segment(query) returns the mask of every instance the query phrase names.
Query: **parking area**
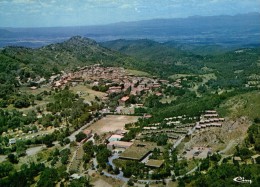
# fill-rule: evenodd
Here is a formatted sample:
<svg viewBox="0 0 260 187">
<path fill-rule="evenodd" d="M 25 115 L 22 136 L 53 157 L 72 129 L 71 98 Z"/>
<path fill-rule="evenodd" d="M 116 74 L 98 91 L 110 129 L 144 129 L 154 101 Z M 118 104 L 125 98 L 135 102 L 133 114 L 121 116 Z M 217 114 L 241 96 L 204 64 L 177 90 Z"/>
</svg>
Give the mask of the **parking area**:
<svg viewBox="0 0 260 187">
<path fill-rule="evenodd" d="M 209 147 L 197 146 L 199 147 L 194 147 L 190 149 L 186 149 L 184 152 L 184 157 L 186 157 L 188 159 L 196 158 L 200 159 L 204 159 L 205 158 L 210 154 L 212 153 L 212 149 Z"/>
</svg>

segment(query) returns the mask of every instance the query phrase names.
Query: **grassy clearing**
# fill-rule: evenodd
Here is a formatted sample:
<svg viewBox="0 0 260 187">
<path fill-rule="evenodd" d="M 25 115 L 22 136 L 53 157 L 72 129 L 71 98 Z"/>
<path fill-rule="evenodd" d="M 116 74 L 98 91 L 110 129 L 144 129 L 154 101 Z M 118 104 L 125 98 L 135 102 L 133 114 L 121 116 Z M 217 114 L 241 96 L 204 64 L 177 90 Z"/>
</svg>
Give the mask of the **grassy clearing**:
<svg viewBox="0 0 260 187">
<path fill-rule="evenodd" d="M 41 87 L 35 90 L 33 90 L 29 87 L 21 87 L 20 90 L 22 92 L 27 92 L 25 93 L 36 95 L 41 93 L 45 91 L 49 92 L 50 90 L 51 92 L 51 87 L 47 86 L 49 87 L 45 86 L 47 87 Z"/>
<path fill-rule="evenodd" d="M 168 77 L 172 79 L 184 78 L 190 76 L 198 76 L 194 74 L 175 74 Z"/>
<path fill-rule="evenodd" d="M 230 99 L 222 105 L 220 107 L 220 111 L 225 113 L 227 115 L 234 119 L 242 116 L 246 116 L 250 119 L 252 120 L 257 117 L 260 117 L 260 112 L 259 114 L 260 108 L 260 93 L 258 92 L 250 92 L 252 93 L 248 93 L 236 96 Z"/>
<path fill-rule="evenodd" d="M 52 101 L 52 97 L 50 96 L 43 96 L 43 99 L 41 101 L 37 100 L 34 100 L 34 103 L 35 105 L 27 107 L 28 108 L 24 108 L 18 109 L 20 108 L 15 108 L 12 104 L 7 107 L 7 110 L 11 110 L 15 109 L 25 113 L 28 113 L 29 111 L 36 110 L 37 107 L 44 108 L 45 108 L 45 107 L 48 103 Z M 36 90 L 32 90 L 28 87 L 21 87 L 20 89 L 23 93 L 35 95 L 35 96 L 45 91 L 51 91 L 51 89 L 46 87 L 37 89 Z"/>
<path fill-rule="evenodd" d="M 133 70 L 127 69 L 126 72 L 130 74 L 133 74 L 135 76 L 139 76 L 150 77 L 152 76 L 148 73 L 143 71 Z"/>
<path fill-rule="evenodd" d="M 199 83 L 195 83 L 194 87 L 191 89 L 191 90 L 196 92 L 197 96 L 201 96 L 200 95 L 197 90 L 198 90 L 199 86 L 203 85 L 208 82 L 208 81 L 212 79 L 215 80 L 217 78 L 215 74 L 214 73 L 210 73 L 208 74 L 200 75 L 200 76 L 203 80 L 203 81 Z"/>
<path fill-rule="evenodd" d="M 168 97 L 164 97 L 159 101 L 162 103 L 169 103 L 177 99 L 177 97 L 173 95 L 173 96 Z"/>
<path fill-rule="evenodd" d="M 169 76 L 169 78 L 174 79 L 183 78 L 193 76 L 198 76 L 203 78 L 203 83 L 204 81 L 206 82 L 211 79 L 216 79 L 216 75 L 213 73 L 210 73 L 206 74 L 199 75 L 195 74 L 176 74 Z"/>
<path fill-rule="evenodd" d="M 71 90 L 75 93 L 80 93 L 80 97 L 81 97 L 88 101 L 93 101 L 95 100 L 95 96 L 99 97 L 100 98 L 104 97 L 106 94 L 106 93 L 95 91 L 90 88 L 90 86 L 87 86 L 79 84 L 80 85 L 78 85 L 74 87 L 70 87 L 70 91 Z"/>
<path fill-rule="evenodd" d="M 20 169 L 20 168 L 23 164 L 27 164 L 31 162 L 45 162 L 50 155 L 54 149 L 54 147 L 52 148 L 45 148 L 41 151 L 34 155 L 20 157 L 19 159 L 19 163 L 16 165 L 14 165 L 16 169 Z"/>
</svg>

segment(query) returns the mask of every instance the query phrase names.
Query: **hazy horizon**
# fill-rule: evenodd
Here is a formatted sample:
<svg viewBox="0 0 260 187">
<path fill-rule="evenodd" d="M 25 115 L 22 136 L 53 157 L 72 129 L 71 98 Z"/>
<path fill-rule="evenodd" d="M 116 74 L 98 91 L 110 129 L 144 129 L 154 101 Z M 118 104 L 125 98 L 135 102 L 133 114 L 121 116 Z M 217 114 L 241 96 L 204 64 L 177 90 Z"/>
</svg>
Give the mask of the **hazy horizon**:
<svg viewBox="0 0 260 187">
<path fill-rule="evenodd" d="M 183 18 L 194 16 L 206 16 L 231 15 L 253 13 L 260 13 L 260 0 L 189 0 L 185 1 L 179 0 L 166 0 L 161 2 L 156 0 L 134 0 L 130 2 L 123 0 L 76 0 L 72 1 L 66 0 L 45 0 L 47 1 L 39 0 L 0 0 L 0 27 L 23 28 L 46 27 L 88 26 L 97 25 L 104 25 L 122 22 L 143 21 L 141 20 L 160 19 Z"/>
</svg>

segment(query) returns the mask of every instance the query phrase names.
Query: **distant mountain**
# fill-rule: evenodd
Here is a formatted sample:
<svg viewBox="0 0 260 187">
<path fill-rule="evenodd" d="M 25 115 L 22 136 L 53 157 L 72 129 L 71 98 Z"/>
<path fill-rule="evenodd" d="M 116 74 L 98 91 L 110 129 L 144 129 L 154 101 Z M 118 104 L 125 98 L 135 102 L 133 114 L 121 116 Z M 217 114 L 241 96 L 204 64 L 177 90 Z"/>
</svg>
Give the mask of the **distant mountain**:
<svg viewBox="0 0 260 187">
<path fill-rule="evenodd" d="M 122 53 L 146 60 L 158 59 L 157 58 L 158 56 L 162 56 L 167 57 L 167 55 L 170 55 L 175 57 L 176 58 L 187 54 L 187 53 L 179 49 L 172 46 L 168 46 L 163 43 L 161 43 L 154 41 L 146 39 L 134 40 L 128 40 L 121 39 L 117 40 L 100 43 L 103 46 L 113 50 L 118 51 Z"/>
<path fill-rule="evenodd" d="M 5 29 L 0 29 L 0 36 L 3 37 L 8 37 L 12 35 L 12 32 L 9 31 Z"/>
<path fill-rule="evenodd" d="M 166 77 L 175 73 L 204 73 L 200 69 L 204 66 L 201 59 L 204 57 L 197 55 L 179 49 L 172 46 L 168 46 L 163 43 L 156 42 L 151 40 L 124 40 L 120 39 L 120 40 L 111 41 L 100 43 L 104 47 L 123 53 L 142 60 L 142 62 L 146 62 L 145 71 L 152 72 L 163 77 Z"/>
<path fill-rule="evenodd" d="M 161 42 L 174 41 L 183 44 L 199 44 L 229 46 L 239 46 L 255 44 L 260 44 L 260 13 L 251 13 L 249 14 L 243 14 L 232 16 L 223 15 L 221 16 L 195 16 L 186 18 L 164 19 L 147 20 L 143 21 L 129 22 L 122 22 L 113 24 L 97 26 L 67 27 L 43 28 L 23 28 L 16 29 L 12 28 L 4 29 L 14 33 L 16 35 L 7 39 L 0 34 L 0 46 L 13 45 L 19 45 L 35 47 L 66 40 L 75 35 L 79 35 L 94 39 L 97 41 L 107 41 L 119 39 L 150 39 Z"/>
<path fill-rule="evenodd" d="M 216 55 L 225 53 L 236 49 L 240 47 L 227 47 L 219 45 L 196 44 L 182 44 L 174 41 L 162 42 L 161 43 L 150 40 L 145 39 L 135 40 L 130 40 L 118 39 L 120 40 L 116 40 L 104 42 L 99 43 L 103 46 L 129 55 L 133 55 L 139 57 L 143 57 L 144 56 L 143 52 L 149 52 L 155 55 L 162 50 L 166 51 L 170 51 L 176 55 L 191 53 L 195 54 L 196 55 Z M 146 55 L 150 56 L 150 53 Z M 254 47 L 256 46 L 252 46 L 250 47 Z M 246 46 L 249 47 L 251 46 Z"/>
</svg>

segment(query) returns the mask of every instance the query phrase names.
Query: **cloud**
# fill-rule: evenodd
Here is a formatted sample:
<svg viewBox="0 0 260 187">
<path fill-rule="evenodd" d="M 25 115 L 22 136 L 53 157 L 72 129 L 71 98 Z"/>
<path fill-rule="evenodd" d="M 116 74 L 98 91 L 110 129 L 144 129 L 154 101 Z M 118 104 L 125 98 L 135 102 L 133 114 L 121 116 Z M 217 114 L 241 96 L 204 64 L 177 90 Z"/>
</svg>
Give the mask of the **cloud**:
<svg viewBox="0 0 260 187">
<path fill-rule="evenodd" d="M 12 3 L 17 4 L 30 4 L 36 2 L 36 0 L 11 0 Z"/>
<path fill-rule="evenodd" d="M 95 24 L 104 24 L 122 21 L 134 21 L 143 19 L 166 18 L 186 17 L 195 15 L 199 15 L 203 16 L 208 15 L 215 15 L 226 14 L 231 15 L 241 13 L 254 12 L 252 11 L 260 12 L 260 0 L 0 0 L 0 26 L 5 25 L 18 25 L 19 23 L 15 21 L 9 21 L 12 20 L 19 20 L 23 19 L 27 21 L 19 24 L 24 24 L 28 22 L 28 24 L 37 25 L 48 24 L 48 26 L 55 25 L 73 25 L 78 24 L 82 25 Z"/>
<path fill-rule="evenodd" d="M 141 12 L 136 6 L 135 10 L 138 14 L 139 13 Z"/>
</svg>

